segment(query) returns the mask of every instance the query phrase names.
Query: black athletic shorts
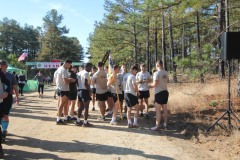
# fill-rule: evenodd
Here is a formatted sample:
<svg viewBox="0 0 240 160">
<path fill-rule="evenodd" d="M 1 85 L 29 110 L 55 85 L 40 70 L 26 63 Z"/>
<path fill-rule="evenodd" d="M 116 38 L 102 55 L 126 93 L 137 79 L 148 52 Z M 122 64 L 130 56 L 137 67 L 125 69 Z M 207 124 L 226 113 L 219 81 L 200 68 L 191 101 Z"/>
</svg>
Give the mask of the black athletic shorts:
<svg viewBox="0 0 240 160">
<path fill-rule="evenodd" d="M 137 104 L 139 103 L 138 100 L 137 96 L 133 95 L 129 93 L 125 93 L 125 101 L 128 107 L 133 107 Z"/>
<path fill-rule="evenodd" d="M 9 115 L 11 108 L 12 108 L 13 98 L 12 94 L 8 94 L 8 95 L 4 100 L 3 98 L 2 108 L 3 106 L 2 113 L 4 115 Z"/>
<path fill-rule="evenodd" d="M 96 88 L 91 88 L 91 90 L 92 94 L 96 94 Z"/>
<path fill-rule="evenodd" d="M 139 91 L 140 95 L 139 96 L 140 99 L 146 99 L 150 97 L 150 95 L 149 90 L 145 91 Z"/>
<path fill-rule="evenodd" d="M 114 103 L 116 103 L 119 97 L 119 101 L 122 102 L 123 102 L 124 96 L 123 94 L 118 94 L 118 98 L 116 93 L 112 93 L 112 98 L 113 96 Z"/>
<path fill-rule="evenodd" d="M 75 91 L 73 92 L 69 92 L 69 94 L 68 99 L 71 100 L 76 100 L 77 98 L 77 92 Z"/>
<path fill-rule="evenodd" d="M 101 101 L 106 101 L 108 98 L 108 92 L 101 94 L 96 94 L 96 100 Z"/>
<path fill-rule="evenodd" d="M 155 102 L 161 105 L 166 104 L 167 104 L 169 95 L 169 92 L 166 90 L 160 92 L 156 94 L 155 95 Z"/>
<path fill-rule="evenodd" d="M 108 97 L 112 97 L 112 95 L 110 91 L 107 92 L 108 96 Z"/>
<path fill-rule="evenodd" d="M 78 93 L 78 100 L 81 102 L 86 102 L 91 100 L 90 94 L 88 90 L 87 90 L 81 89 L 83 90 L 79 90 Z"/>
<path fill-rule="evenodd" d="M 58 93 L 59 93 L 58 96 L 63 97 L 63 96 L 67 96 L 68 98 L 69 94 L 69 91 L 63 91 L 59 90 Z"/>
</svg>

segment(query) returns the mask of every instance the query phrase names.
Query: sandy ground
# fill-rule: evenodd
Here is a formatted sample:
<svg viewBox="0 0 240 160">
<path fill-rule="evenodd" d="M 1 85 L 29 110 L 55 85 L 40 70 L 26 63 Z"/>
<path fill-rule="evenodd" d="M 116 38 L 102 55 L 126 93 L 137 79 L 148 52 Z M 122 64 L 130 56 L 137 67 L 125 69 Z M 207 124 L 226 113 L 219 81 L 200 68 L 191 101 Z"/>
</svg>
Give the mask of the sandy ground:
<svg viewBox="0 0 240 160">
<path fill-rule="evenodd" d="M 11 116 L 7 139 L 4 145 L 5 159 L 12 160 L 46 159 L 73 160 L 89 159 L 114 160 L 126 160 L 135 159 L 140 160 L 147 159 L 170 160 L 183 160 L 204 159 L 208 160 L 215 159 L 227 159 L 224 153 L 220 153 L 204 147 L 191 141 L 187 140 L 180 134 L 173 129 L 166 131 L 150 131 L 149 128 L 154 125 L 154 118 L 146 119 L 140 117 L 139 122 L 140 128 L 127 128 L 127 120 L 121 120 L 118 126 L 109 125 L 110 119 L 108 119 L 104 122 L 96 121 L 100 111 L 90 111 L 90 116 L 89 120 L 94 126 L 90 128 L 77 127 L 73 123 L 66 126 L 62 126 L 56 125 L 56 107 L 57 101 L 53 97 L 53 93 L 54 87 L 46 87 L 46 91 L 43 99 L 39 99 L 36 92 L 26 93 L 20 97 L 21 101 L 19 106 L 14 105 L 11 114 Z"/>
</svg>

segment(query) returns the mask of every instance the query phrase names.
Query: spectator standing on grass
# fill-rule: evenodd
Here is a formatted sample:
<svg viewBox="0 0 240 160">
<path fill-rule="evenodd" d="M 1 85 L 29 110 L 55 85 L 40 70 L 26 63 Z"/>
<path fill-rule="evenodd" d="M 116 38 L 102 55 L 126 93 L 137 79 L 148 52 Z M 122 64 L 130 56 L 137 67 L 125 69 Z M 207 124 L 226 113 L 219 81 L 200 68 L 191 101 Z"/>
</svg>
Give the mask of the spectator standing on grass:
<svg viewBox="0 0 240 160">
<path fill-rule="evenodd" d="M 27 83 L 26 77 L 23 73 L 23 71 L 20 71 L 20 74 L 18 76 L 18 82 L 19 90 L 19 94 L 21 94 L 21 96 L 25 96 L 23 94 L 23 89 L 25 85 L 26 81 Z"/>
<path fill-rule="evenodd" d="M 149 85 L 149 88 L 154 88 L 155 98 L 156 119 L 156 125 L 150 129 L 154 131 L 159 129 L 161 124 L 160 125 L 161 119 L 161 108 L 163 111 L 163 117 L 164 121 L 163 125 L 164 129 L 167 129 L 167 125 L 168 115 L 167 105 L 169 93 L 167 89 L 168 76 L 168 72 L 163 68 L 163 62 L 160 60 L 156 62 L 156 67 L 157 71 L 153 73 L 153 83 Z"/>
<path fill-rule="evenodd" d="M 41 71 L 39 71 L 35 77 L 33 78 L 37 80 L 38 88 L 38 96 L 39 98 L 43 98 L 44 88 L 44 78 L 46 77 L 43 76 Z"/>
</svg>

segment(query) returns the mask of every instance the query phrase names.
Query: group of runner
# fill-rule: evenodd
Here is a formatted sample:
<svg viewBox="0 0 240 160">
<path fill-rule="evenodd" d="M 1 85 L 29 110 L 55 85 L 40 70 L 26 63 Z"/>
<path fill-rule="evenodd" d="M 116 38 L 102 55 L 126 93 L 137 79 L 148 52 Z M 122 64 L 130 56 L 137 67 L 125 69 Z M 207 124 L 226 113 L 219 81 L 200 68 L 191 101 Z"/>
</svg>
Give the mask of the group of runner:
<svg viewBox="0 0 240 160">
<path fill-rule="evenodd" d="M 163 119 L 164 121 L 162 127 L 167 128 L 167 123 L 168 113 L 167 108 L 168 96 L 169 94 L 167 90 L 168 75 L 167 71 L 164 70 L 162 61 L 156 61 L 156 71 L 154 72 L 152 77 L 146 69 L 144 64 L 140 64 L 140 72 L 137 65 L 132 65 L 128 74 L 124 65 L 120 66 L 114 64 L 112 73 L 108 75 L 108 68 L 104 68 L 104 64 L 102 62 L 98 62 L 95 68 L 91 63 L 86 63 L 84 67 L 80 67 L 78 72 L 78 68 L 72 65 L 72 60 L 66 60 L 61 67 L 60 67 L 55 71 L 54 76 L 58 97 L 58 111 L 56 125 L 65 125 L 69 122 L 75 121 L 76 126 L 88 127 L 92 125 L 88 121 L 89 104 L 90 104 L 91 99 L 93 104 L 92 110 L 95 111 L 95 99 L 100 110 L 100 115 L 98 120 L 104 121 L 106 116 L 111 116 L 112 118 L 109 124 L 114 125 L 118 124 L 117 116 L 120 109 L 120 118 L 127 118 L 128 126 L 129 128 L 138 127 L 138 122 L 139 112 L 141 112 L 140 116 L 144 116 L 143 112 L 144 108 L 143 101 L 146 105 L 146 110 L 145 117 L 148 118 L 149 105 L 148 100 L 150 96 L 150 88 L 154 88 L 154 98 L 156 113 L 156 125 L 149 129 L 154 130 L 158 130 L 161 126 L 161 110 L 163 110 Z M 74 107 L 77 99 L 78 108 L 77 113 L 77 117 L 74 117 Z M 133 110 L 134 112 L 133 122 L 131 115 Z M 60 119 L 63 113 L 64 119 Z M 108 109 L 106 109 L 106 102 L 108 105 Z M 140 104 L 138 103 L 140 98 Z"/>
</svg>

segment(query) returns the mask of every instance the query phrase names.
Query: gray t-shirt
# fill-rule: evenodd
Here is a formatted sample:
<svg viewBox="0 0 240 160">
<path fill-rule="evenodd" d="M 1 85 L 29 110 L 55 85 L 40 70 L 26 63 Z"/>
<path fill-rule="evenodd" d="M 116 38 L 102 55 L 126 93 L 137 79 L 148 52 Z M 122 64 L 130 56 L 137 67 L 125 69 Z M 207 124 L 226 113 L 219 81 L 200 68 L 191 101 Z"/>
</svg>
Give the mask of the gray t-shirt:
<svg viewBox="0 0 240 160">
<path fill-rule="evenodd" d="M 34 79 L 37 79 L 38 83 L 38 85 L 44 85 L 44 76 L 43 75 L 39 76 L 41 75 L 36 75 Z"/>
<path fill-rule="evenodd" d="M 124 93 L 126 89 L 125 90 L 126 87 L 127 79 L 130 74 L 131 73 L 125 73 L 123 77 L 122 84 Z"/>
<path fill-rule="evenodd" d="M 66 78 L 69 78 L 69 75 L 67 69 L 66 69 L 62 66 L 60 67 L 59 67 L 55 73 L 56 75 L 56 82 L 57 88 L 61 91 L 69 91 L 69 84 L 64 82 L 65 77 Z"/>
<path fill-rule="evenodd" d="M 107 73 L 105 71 L 101 70 L 99 71 L 98 71 L 95 73 L 94 74 L 92 78 L 92 82 L 96 84 L 96 93 L 98 94 L 102 94 L 107 92 L 108 91 L 107 82 Z"/>
<path fill-rule="evenodd" d="M 137 95 L 134 89 L 134 84 L 136 84 L 136 77 L 132 74 L 130 74 L 127 78 L 126 84 L 125 93 L 129 93 L 133 95 L 137 96 Z"/>
<path fill-rule="evenodd" d="M 163 70 L 161 70 L 154 72 L 153 77 L 153 81 L 158 81 L 158 83 L 156 87 L 154 89 L 154 93 L 156 94 L 162 91 L 167 90 L 168 74 L 168 72 L 162 69 Z"/>
<path fill-rule="evenodd" d="M 77 73 L 78 85 L 78 89 L 82 89 L 87 90 L 87 88 L 85 86 L 85 80 L 87 80 L 90 85 L 90 74 L 85 70 L 83 70 Z"/>
<path fill-rule="evenodd" d="M 8 72 L 6 72 L 5 75 L 8 80 L 9 80 L 10 84 L 10 90 L 12 95 L 13 85 L 17 85 L 18 84 L 16 80 L 16 77 L 12 74 Z"/>
<path fill-rule="evenodd" d="M 111 86 L 110 84 L 110 89 L 111 93 L 116 93 L 118 90 L 118 94 L 123 94 L 122 79 L 122 75 L 121 74 L 117 74 L 115 81 Z"/>
<path fill-rule="evenodd" d="M 136 80 L 139 81 L 144 81 L 149 80 L 151 76 L 149 72 L 145 71 L 146 72 L 138 72 L 136 76 Z M 139 91 L 148 91 L 149 90 L 148 85 L 148 83 L 139 83 L 138 86 Z"/>
</svg>

